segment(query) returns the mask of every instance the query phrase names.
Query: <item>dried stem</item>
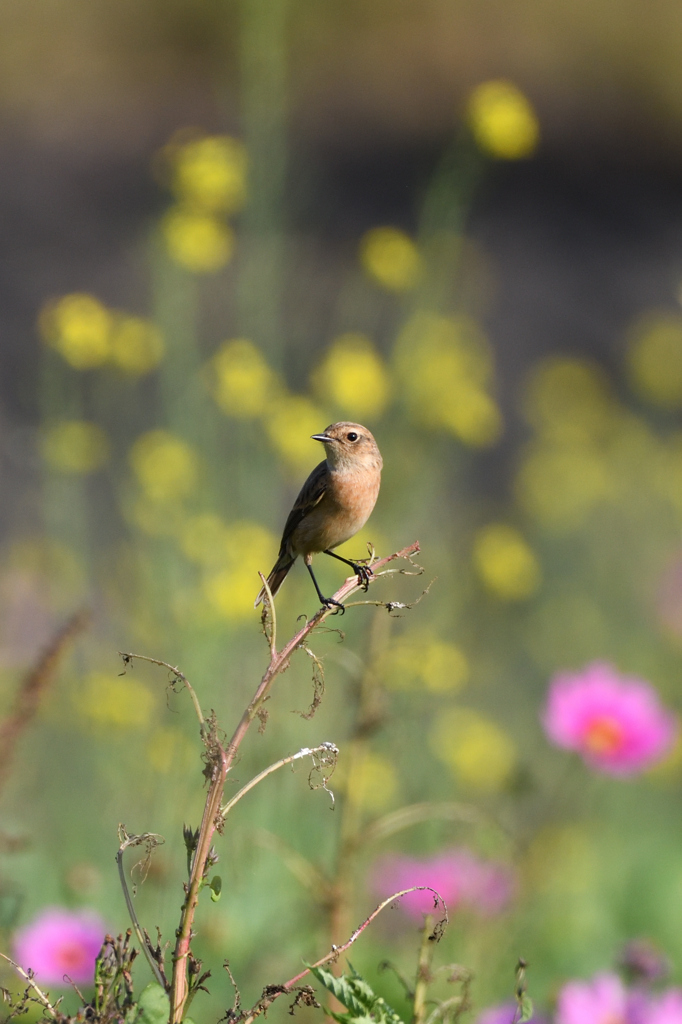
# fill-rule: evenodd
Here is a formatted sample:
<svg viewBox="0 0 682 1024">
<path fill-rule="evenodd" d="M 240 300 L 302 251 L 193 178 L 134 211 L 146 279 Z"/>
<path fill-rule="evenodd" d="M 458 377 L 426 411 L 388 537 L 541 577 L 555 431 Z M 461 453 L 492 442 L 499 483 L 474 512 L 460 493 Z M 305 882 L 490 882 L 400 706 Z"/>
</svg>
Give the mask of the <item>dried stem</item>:
<svg viewBox="0 0 682 1024">
<path fill-rule="evenodd" d="M 243 714 L 229 742 L 225 746 L 214 731 L 210 742 L 207 746 L 209 761 L 206 770 L 209 785 L 181 915 L 173 958 L 173 971 L 170 997 L 171 1005 L 170 1024 L 179 1024 L 183 1017 L 189 994 L 188 966 L 193 923 L 200 891 L 205 882 L 209 855 L 216 829 L 222 825 L 221 805 L 226 778 L 249 727 L 261 709 L 277 676 L 287 668 L 292 654 L 301 647 L 309 636 L 332 612 L 331 608 L 323 607 L 311 618 L 279 652 L 272 639 L 270 643 L 270 662 L 252 699 Z M 401 570 L 387 570 L 377 574 L 376 570 L 398 559 L 409 559 L 419 551 L 419 544 L 415 543 L 374 563 L 370 584 L 381 576 Z M 347 579 L 334 596 L 334 600 L 341 603 L 349 596 L 360 589 L 362 583 L 354 576 Z M 178 672 L 178 678 L 185 678 Z"/>
<path fill-rule="evenodd" d="M 433 925 L 433 917 L 428 913 L 424 919 L 422 934 L 422 941 L 420 946 L 414 995 L 412 1024 L 424 1024 L 426 1012 L 428 986 L 432 978 L 430 969 L 432 957 L 433 945 L 429 940 Z"/>
<path fill-rule="evenodd" d="M 119 837 L 121 841 L 116 857 L 120 881 L 129 915 L 138 940 L 154 977 L 158 984 L 166 990 L 167 984 L 154 957 L 147 937 L 140 926 L 128 887 L 123 866 L 123 854 L 128 847 L 144 844 L 158 844 L 161 837 L 155 834 L 147 833 L 140 836 L 127 834 L 123 825 L 119 825 Z"/>
<path fill-rule="evenodd" d="M 34 992 L 38 1001 L 44 1008 L 50 1017 L 56 1020 L 59 1015 L 56 1008 L 38 986 L 34 980 L 32 973 L 27 973 L 20 965 L 4 954 L 0 953 L 0 957 L 10 964 L 17 973 L 26 981 Z"/>
<path fill-rule="evenodd" d="M 6 780 L 19 738 L 35 716 L 43 694 L 54 678 L 56 671 L 69 643 L 86 628 L 90 619 L 89 611 L 81 610 L 72 616 L 53 638 L 35 665 L 21 682 L 16 695 L 13 709 L 9 716 L 0 724 L 0 789 Z"/>
<path fill-rule="evenodd" d="M 342 945 L 333 945 L 329 953 L 286 982 L 281 985 L 268 987 L 256 1005 L 241 1018 L 240 1024 L 251 1024 L 259 1016 L 265 1013 L 271 1004 L 281 995 L 290 993 L 311 970 L 337 960 L 340 955 L 352 945 L 383 910 L 405 895 L 415 891 L 430 891 L 434 896 L 434 905 L 443 907 L 443 916 L 437 923 L 432 933 L 427 936 L 429 941 L 439 941 L 448 920 L 447 907 L 438 892 L 430 886 L 414 886 L 395 893 L 381 902 Z"/>
<path fill-rule="evenodd" d="M 338 748 L 330 742 L 325 742 L 314 748 L 303 748 L 296 753 L 283 758 L 269 766 L 253 778 L 233 797 L 219 810 L 223 822 L 233 807 L 251 790 L 265 778 L 279 769 L 299 759 L 310 756 L 314 759 L 316 765 L 320 764 L 320 760 L 315 758 L 319 755 L 324 762 L 328 762 L 331 768 L 335 767 L 338 754 Z"/>
<path fill-rule="evenodd" d="M 134 660 L 144 661 L 161 667 L 165 667 L 173 676 L 171 684 L 177 681 L 182 682 L 188 691 L 193 704 L 198 719 L 202 728 L 205 724 L 205 720 L 196 693 L 185 675 L 177 668 L 162 660 L 129 652 L 119 652 L 118 652 L 123 660 L 125 668 L 123 674 L 127 671 L 128 665 Z"/>
</svg>

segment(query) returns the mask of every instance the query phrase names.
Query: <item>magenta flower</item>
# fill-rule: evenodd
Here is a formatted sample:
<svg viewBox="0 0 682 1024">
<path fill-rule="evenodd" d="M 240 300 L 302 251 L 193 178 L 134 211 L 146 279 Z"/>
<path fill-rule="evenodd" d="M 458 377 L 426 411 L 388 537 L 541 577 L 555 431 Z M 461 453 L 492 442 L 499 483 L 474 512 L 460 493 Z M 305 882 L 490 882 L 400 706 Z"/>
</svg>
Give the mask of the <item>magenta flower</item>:
<svg viewBox="0 0 682 1024">
<path fill-rule="evenodd" d="M 647 1009 L 645 1020 L 645 1024 L 682 1024 L 682 990 L 674 988 L 666 991 L 659 996 L 651 1000 Z"/>
<path fill-rule="evenodd" d="M 513 871 L 506 865 L 481 860 L 464 848 L 456 848 L 440 856 L 423 860 L 397 855 L 382 858 L 375 866 L 372 878 L 372 887 L 377 894 L 385 898 L 395 892 L 414 886 L 427 885 L 438 892 L 451 912 L 461 906 L 484 916 L 492 916 L 502 911 L 511 900 L 515 887 Z M 438 913 L 432 892 L 416 891 L 401 898 L 400 907 L 412 917 L 420 920 L 424 913 Z"/>
<path fill-rule="evenodd" d="M 514 1024 L 518 1014 L 518 1004 L 512 1001 L 488 1008 L 479 1015 L 476 1020 L 476 1024 Z"/>
<path fill-rule="evenodd" d="M 571 981 L 564 985 L 559 994 L 555 1024 L 634 1024 L 630 1003 L 630 997 L 622 981 L 616 974 L 598 974 L 590 982 Z"/>
<path fill-rule="evenodd" d="M 48 908 L 43 911 L 27 925 L 17 931 L 14 938 L 14 957 L 21 967 L 34 970 L 38 983 L 64 986 L 66 977 L 77 984 L 85 984 L 93 981 L 95 961 L 103 942 L 107 929 L 101 918 L 92 911 L 75 911 L 59 908 Z"/>
<path fill-rule="evenodd" d="M 590 767 L 613 775 L 624 776 L 637 773 L 653 765 L 669 751 L 677 735 L 677 722 L 674 716 L 663 708 L 653 687 L 643 680 L 621 676 L 607 663 L 594 662 L 579 673 L 564 673 L 556 676 L 551 683 L 543 723 L 547 736 L 557 745 L 579 752 Z"/>
</svg>

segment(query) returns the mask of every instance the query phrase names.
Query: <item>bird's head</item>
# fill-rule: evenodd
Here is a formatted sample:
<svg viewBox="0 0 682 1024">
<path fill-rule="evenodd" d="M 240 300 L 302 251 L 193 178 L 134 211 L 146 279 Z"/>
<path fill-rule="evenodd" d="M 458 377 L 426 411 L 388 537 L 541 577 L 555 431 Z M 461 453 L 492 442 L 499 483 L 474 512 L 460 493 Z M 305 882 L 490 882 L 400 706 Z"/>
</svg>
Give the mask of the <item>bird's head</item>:
<svg viewBox="0 0 682 1024">
<path fill-rule="evenodd" d="M 382 459 L 374 437 L 366 427 L 352 422 L 338 422 L 327 427 L 322 433 L 312 435 L 312 439 L 323 442 L 328 463 L 333 469 L 374 468 L 380 470 L 382 466 Z"/>
</svg>

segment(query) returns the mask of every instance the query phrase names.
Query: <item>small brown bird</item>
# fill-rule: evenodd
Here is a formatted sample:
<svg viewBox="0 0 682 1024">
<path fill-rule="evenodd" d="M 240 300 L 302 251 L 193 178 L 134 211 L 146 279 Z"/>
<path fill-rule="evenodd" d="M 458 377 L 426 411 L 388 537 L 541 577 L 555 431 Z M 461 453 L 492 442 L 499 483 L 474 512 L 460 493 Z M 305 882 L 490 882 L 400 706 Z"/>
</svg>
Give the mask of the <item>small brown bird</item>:
<svg viewBox="0 0 682 1024">
<path fill-rule="evenodd" d="M 277 560 L 268 578 L 268 585 L 274 598 L 298 556 L 302 555 L 321 603 L 327 607 L 336 606 L 344 610 L 342 603 L 322 595 L 311 566 L 312 554 L 323 552 L 349 565 L 366 586 L 372 572 L 370 568 L 335 554 L 332 550 L 356 534 L 369 518 L 377 499 L 383 461 L 374 437 L 364 426 L 350 422 L 340 422 L 331 425 L 321 434 L 312 435 L 312 439 L 323 442 L 327 458 L 313 470 L 303 486 L 286 521 Z M 257 608 L 266 595 L 263 587 L 254 602 Z"/>
</svg>

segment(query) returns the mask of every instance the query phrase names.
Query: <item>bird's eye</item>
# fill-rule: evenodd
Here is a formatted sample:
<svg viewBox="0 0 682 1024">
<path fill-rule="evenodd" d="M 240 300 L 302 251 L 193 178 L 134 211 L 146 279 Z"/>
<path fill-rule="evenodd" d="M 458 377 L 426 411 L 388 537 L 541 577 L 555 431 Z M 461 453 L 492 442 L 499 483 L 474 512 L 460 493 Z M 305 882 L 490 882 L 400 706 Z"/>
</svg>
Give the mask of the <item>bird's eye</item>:
<svg viewBox="0 0 682 1024">
<path fill-rule="evenodd" d="M 350 431 L 347 435 L 347 440 L 351 442 L 355 442 L 358 438 L 358 434 L 355 432 Z"/>
</svg>

